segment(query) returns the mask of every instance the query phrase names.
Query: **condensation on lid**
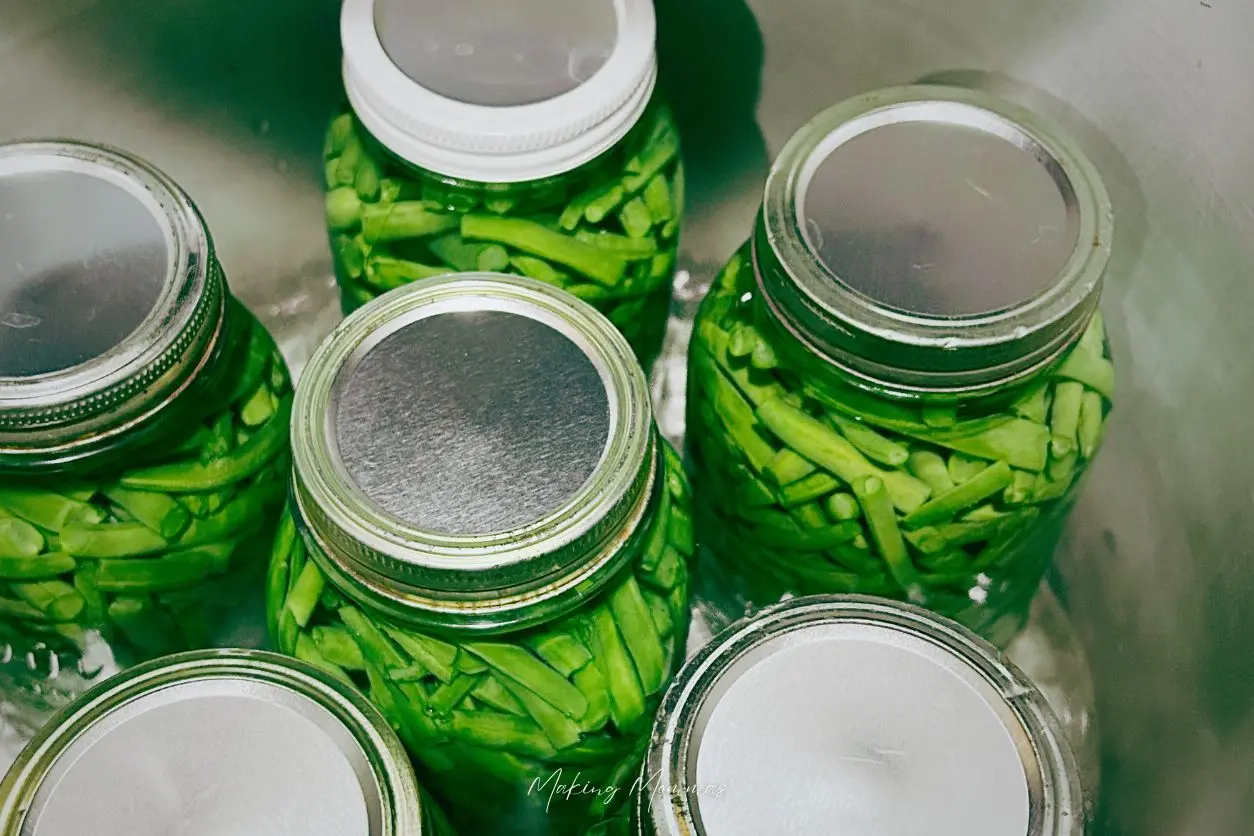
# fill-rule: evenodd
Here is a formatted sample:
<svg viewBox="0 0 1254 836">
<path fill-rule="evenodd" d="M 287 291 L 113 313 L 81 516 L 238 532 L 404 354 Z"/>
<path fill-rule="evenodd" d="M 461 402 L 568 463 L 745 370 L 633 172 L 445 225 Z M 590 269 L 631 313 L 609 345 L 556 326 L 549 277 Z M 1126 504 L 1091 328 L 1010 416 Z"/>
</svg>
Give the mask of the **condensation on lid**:
<svg viewBox="0 0 1254 836">
<path fill-rule="evenodd" d="M 144 188 L 129 182 L 111 168 L 66 157 L 48 158 L 49 166 L 40 170 L 41 158 L 17 157 L 0 162 L 0 377 L 29 377 L 67 370 L 103 356 L 136 331 L 153 310 L 166 285 L 173 256 L 172 234 L 162 208 Z"/>
<path fill-rule="evenodd" d="M 375 0 L 375 24 L 381 44 L 392 62 L 414 82 L 441 96 L 469 104 L 489 106 L 517 106 L 546 101 L 575 89 L 605 65 L 617 41 L 617 20 L 612 0 L 530 0 L 524 3 L 495 0 L 428 0 L 419 4 L 409 0 Z"/>
<path fill-rule="evenodd" d="M 83 733 L 59 756 L 38 791 L 21 832 L 25 836 L 64 836 L 69 833 L 96 836 L 333 836 L 380 833 L 380 790 L 374 780 L 365 754 L 344 725 L 309 698 L 277 686 L 240 679 L 222 678 L 170 685 L 123 704 Z"/>
<path fill-rule="evenodd" d="M 602 373 L 579 346 L 551 325 L 528 316 L 502 311 L 460 311 L 441 313 L 414 321 L 382 338 L 337 378 L 333 422 L 339 457 L 351 478 L 374 504 L 419 530 L 448 535 L 483 535 L 504 532 L 536 521 L 561 508 L 590 478 L 601 460 L 611 433 L 610 403 Z"/>
<path fill-rule="evenodd" d="M 1029 833 L 1030 809 L 1028 778 L 1017 744 L 1025 735 L 999 692 L 959 657 L 923 637 L 880 626 L 850 622 L 815 625 L 771 638 L 749 651 L 724 673 L 695 724 L 703 729 L 688 763 L 692 793 L 705 836 L 749 836 L 762 833 L 819 836 L 848 833 L 863 836 L 1017 836 Z"/>
<path fill-rule="evenodd" d="M 849 287 L 881 305 L 910 313 L 944 317 L 971 316 L 1010 308 L 1032 299 L 1057 281 L 1076 248 L 1080 220 L 1075 195 L 1060 167 L 1034 139 L 1001 117 L 970 105 L 936 101 L 905 104 L 872 112 L 834 132 L 812 155 L 798 192 L 798 216 L 809 246 L 832 274 Z"/>
</svg>

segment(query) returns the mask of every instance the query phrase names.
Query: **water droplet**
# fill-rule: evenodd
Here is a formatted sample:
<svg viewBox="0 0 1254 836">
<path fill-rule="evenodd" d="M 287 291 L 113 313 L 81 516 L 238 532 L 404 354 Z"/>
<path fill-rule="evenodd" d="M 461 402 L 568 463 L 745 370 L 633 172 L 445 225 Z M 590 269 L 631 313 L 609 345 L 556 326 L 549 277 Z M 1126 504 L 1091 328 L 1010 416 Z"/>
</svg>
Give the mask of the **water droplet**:
<svg viewBox="0 0 1254 836">
<path fill-rule="evenodd" d="M 455 54 L 463 57 L 472 55 L 474 52 L 474 48 L 472 44 L 463 42 L 457 45 L 454 50 Z"/>
</svg>

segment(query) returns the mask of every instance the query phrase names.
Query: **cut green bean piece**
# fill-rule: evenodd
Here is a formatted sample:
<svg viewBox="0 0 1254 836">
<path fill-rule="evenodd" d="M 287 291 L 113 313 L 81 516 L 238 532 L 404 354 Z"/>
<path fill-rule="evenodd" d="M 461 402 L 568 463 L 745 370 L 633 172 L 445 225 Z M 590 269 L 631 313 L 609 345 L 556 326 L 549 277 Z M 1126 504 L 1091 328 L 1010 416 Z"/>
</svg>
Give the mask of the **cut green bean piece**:
<svg viewBox="0 0 1254 836">
<path fill-rule="evenodd" d="M 908 461 L 910 454 L 905 446 L 883 436 L 870 427 L 832 412 L 828 418 L 851 444 L 871 460 L 893 467 L 899 467 Z"/>
<path fill-rule="evenodd" d="M 354 131 L 352 114 L 344 113 L 335 118 L 330 124 L 328 130 L 324 147 L 324 157 L 337 157 L 342 153 Z"/>
<path fill-rule="evenodd" d="M 93 525 L 103 521 L 103 515 L 94 507 L 86 503 L 77 501 L 43 489 L 17 487 L 5 488 L 0 486 L 0 508 L 5 509 L 13 515 L 45 530 L 59 533 L 69 524 Z"/>
<path fill-rule="evenodd" d="M 675 208 L 672 202 L 670 189 L 664 177 L 659 175 L 650 180 L 642 194 L 644 202 L 654 222 L 660 222 L 667 221 L 675 217 Z"/>
<path fill-rule="evenodd" d="M 816 472 L 802 479 L 787 485 L 780 489 L 779 494 L 780 503 L 786 508 L 790 509 L 825 496 L 838 488 L 840 483 L 833 477 L 824 472 Z M 852 497 L 845 496 L 852 501 Z"/>
<path fill-rule="evenodd" d="M 574 720 L 528 689 L 507 678 L 501 682 L 504 686 L 524 707 L 529 715 L 533 718 L 556 749 L 561 749 L 577 744 L 582 736 L 580 727 Z"/>
<path fill-rule="evenodd" d="M 443 212 L 424 201 L 402 201 L 383 206 L 367 206 L 362 213 L 362 238 L 370 244 L 401 239 L 426 237 L 458 228 L 459 222 L 458 216 Z"/>
<path fill-rule="evenodd" d="M 121 480 L 122 486 L 142 490 L 189 492 L 205 492 L 219 489 L 255 474 L 283 450 L 287 443 L 292 402 L 290 396 L 282 398 L 275 416 L 244 444 L 227 456 L 208 463 L 182 463 L 157 466 L 130 472 Z"/>
<path fill-rule="evenodd" d="M 355 181 L 357 169 L 365 150 L 358 134 L 354 131 L 348 135 L 340 154 L 335 173 L 335 182 L 350 187 Z"/>
<path fill-rule="evenodd" d="M 954 488 L 954 483 L 947 469 L 945 461 L 942 457 L 932 451 L 920 450 L 910 454 L 908 460 L 909 469 L 914 475 L 929 486 L 934 493 L 941 493 Z"/>
<path fill-rule="evenodd" d="M 713 388 L 711 395 L 714 407 L 723 425 L 745 456 L 749 465 L 758 472 L 763 472 L 777 452 L 756 430 L 758 422 L 752 407 L 747 403 L 738 390 L 718 369 L 713 369 L 709 379 Z"/>
<path fill-rule="evenodd" d="M 565 274 L 557 270 L 550 263 L 532 256 L 519 255 L 511 257 L 510 262 L 517 271 L 523 275 L 540 281 L 559 286 L 565 286 L 569 279 Z"/>
<path fill-rule="evenodd" d="M 297 658 L 323 670 L 350 686 L 353 684 L 351 679 L 345 670 L 325 658 L 309 635 L 304 633 L 298 636 L 293 655 Z"/>
<path fill-rule="evenodd" d="M 365 272 L 368 281 L 374 286 L 384 291 L 394 289 L 419 280 L 452 273 L 449 268 L 428 265 L 417 262 L 378 255 L 372 255 L 366 263 Z"/>
<path fill-rule="evenodd" d="M 1094 391 L 1084 391 L 1081 403 L 1077 433 L 1080 449 L 1080 454 L 1087 460 L 1094 456 L 1101 439 L 1104 407 L 1101 395 Z"/>
<path fill-rule="evenodd" d="M 433 674 L 442 682 L 448 682 L 454 677 L 454 667 L 459 655 L 458 648 L 427 635 L 386 626 L 385 631 L 402 650 Z M 462 667 L 463 672 L 474 673 L 478 671 Z"/>
<path fill-rule="evenodd" d="M 763 474 L 777 486 L 789 485 L 814 473 L 816 469 L 813 463 L 787 448 L 782 448 L 773 457 L 763 470 Z"/>
<path fill-rule="evenodd" d="M 108 523 L 92 526 L 70 525 L 62 533 L 62 548 L 72 556 L 86 558 L 109 558 L 140 557 L 165 551 L 170 545 L 167 541 L 145 524 L 137 522 L 127 523 Z"/>
<path fill-rule="evenodd" d="M 622 281 L 626 271 L 626 262 L 603 251 L 599 248 L 575 239 L 530 220 L 479 215 L 466 215 L 461 218 L 461 233 L 465 238 L 500 243 L 541 258 L 567 266 L 604 285 L 615 285 Z"/>
<path fill-rule="evenodd" d="M 127 490 L 119 486 L 104 490 L 104 495 L 113 503 L 123 508 L 133 517 L 167 541 L 177 539 L 183 532 L 191 521 L 191 517 L 187 510 L 167 494 Z"/>
<path fill-rule="evenodd" d="M 881 472 L 844 438 L 820 422 L 777 397 L 759 407 L 756 414 L 772 433 L 803 456 L 850 484 L 856 479 L 871 475 L 882 477 L 894 505 L 909 512 L 920 506 L 931 492 L 925 484 L 904 473 L 896 472 L 890 476 Z"/>
<path fill-rule="evenodd" d="M 429 709 L 439 716 L 447 715 L 450 711 L 459 706 L 471 692 L 477 683 L 477 678 L 467 675 L 461 675 L 448 682 L 443 684 L 433 692 L 428 703 Z"/>
<path fill-rule="evenodd" d="M 637 239 L 643 238 L 648 235 L 655 221 L 642 198 L 637 197 L 625 203 L 619 213 L 619 220 L 624 230 L 630 238 Z"/>
<path fill-rule="evenodd" d="M 674 131 L 666 130 L 643 150 L 640 155 L 628 162 L 627 167 L 628 174 L 623 180 L 623 185 L 629 193 L 634 193 L 645 187 L 646 184 L 679 154 L 679 137 Z"/>
<path fill-rule="evenodd" d="M 328 225 L 333 230 L 343 230 L 350 229 L 362 221 L 363 202 L 357 191 L 352 186 L 343 186 L 328 191 L 325 198 L 325 211 Z"/>
<path fill-rule="evenodd" d="M 292 592 L 286 598 L 285 609 L 292 614 L 297 624 L 301 627 L 307 626 L 325 583 L 325 577 L 311 559 L 303 567 L 294 585 Z"/>
<path fill-rule="evenodd" d="M 530 719 L 497 713 L 453 711 L 451 715 L 450 731 L 455 735 L 487 748 L 521 752 L 536 758 L 549 759 L 556 755 L 556 750 L 540 727 Z"/>
<path fill-rule="evenodd" d="M 157 592 L 186 587 L 201 582 L 214 573 L 217 563 L 217 556 L 212 550 L 199 549 L 187 551 L 170 553 L 157 558 L 141 560 L 101 560 L 95 580 L 97 588 L 107 592 Z"/>
<path fill-rule="evenodd" d="M 1099 393 L 1107 399 L 1113 399 L 1115 378 L 1113 364 L 1099 355 L 1084 351 L 1077 350 L 1072 352 L 1055 373 L 1056 377 L 1063 378 L 1080 384 Z"/>
<path fill-rule="evenodd" d="M 1077 449 L 1077 435 L 1080 411 L 1082 404 L 1084 388 L 1081 384 L 1073 381 L 1063 381 L 1056 386 L 1050 418 L 1051 442 L 1051 449 L 1055 456 L 1063 457 Z"/>
<path fill-rule="evenodd" d="M 38 555 L 45 545 L 45 537 L 32 525 L 22 520 L 14 518 L 0 517 L 0 559 L 8 558 L 13 559 L 30 558 Z"/>
<path fill-rule="evenodd" d="M 655 570 L 646 574 L 642 574 L 642 579 L 654 586 L 668 591 L 675 589 L 684 574 L 685 562 L 683 556 L 672 546 L 667 544 Z"/>
<path fill-rule="evenodd" d="M 465 644 L 465 649 L 477 656 L 502 675 L 536 693 L 572 719 L 581 718 L 587 709 L 587 699 L 578 689 L 547 665 L 538 660 L 523 648 L 503 643 L 475 642 Z"/>
<path fill-rule="evenodd" d="M 947 470 L 954 484 L 961 484 L 973 478 L 988 467 L 986 462 L 973 459 L 957 454 L 952 454 L 948 461 Z"/>
<path fill-rule="evenodd" d="M 884 559 L 894 580 L 911 599 L 918 599 L 921 593 L 919 574 L 908 555 L 886 487 L 881 479 L 875 476 L 863 476 L 852 482 L 854 493 L 861 505 L 871 536 Z"/>
<path fill-rule="evenodd" d="M 605 187 L 587 203 L 584 212 L 584 216 L 589 223 L 598 224 L 619 207 L 627 196 L 627 191 L 618 184 L 610 184 Z"/>
<path fill-rule="evenodd" d="M 610 595 L 609 603 L 621 635 L 633 661 L 642 687 L 647 694 L 661 689 L 665 682 L 667 672 L 664 660 L 664 649 L 655 629 L 649 609 L 634 578 L 629 575 Z"/>
<path fill-rule="evenodd" d="M 66 553 L 54 552 L 30 557 L 0 554 L 0 580 L 44 580 L 73 571 L 76 567 L 76 561 Z"/>
<path fill-rule="evenodd" d="M 604 231 L 595 232 L 587 230 L 580 230 L 575 233 L 575 240 L 605 253 L 611 257 L 628 261 L 651 260 L 658 252 L 657 243 L 651 238 L 635 238 Z"/>
<path fill-rule="evenodd" d="M 1048 383 L 1041 383 L 1030 388 L 1011 405 L 1012 411 L 1019 416 L 1040 424 L 1046 423 L 1049 403 L 1050 387 Z"/>
<path fill-rule="evenodd" d="M 610 700 L 610 715 L 616 727 L 621 730 L 628 728 L 644 715 L 646 708 L 645 698 L 638 675 L 620 635 L 613 616 L 606 607 L 598 607 L 589 616 L 592 638 L 596 643 L 594 653 L 607 680 Z"/>
<path fill-rule="evenodd" d="M 827 501 L 827 509 L 834 519 L 841 521 L 849 521 L 856 520 L 860 515 L 860 507 L 854 497 L 847 493 L 839 492 L 829 497 Z"/>
<path fill-rule="evenodd" d="M 1003 491 L 1013 480 L 1013 473 L 1007 462 L 996 462 L 974 477 L 946 492 L 936 496 L 919 508 L 904 517 L 901 523 L 910 529 L 952 520 L 959 511 L 978 504 L 987 498 Z"/>
<path fill-rule="evenodd" d="M 527 644 L 546 662 L 564 676 L 569 676 L 581 668 L 591 660 L 591 656 L 586 647 L 576 639 L 564 633 L 547 632 L 527 639 Z"/>
<path fill-rule="evenodd" d="M 1025 503 L 1031 500 L 1036 476 L 1025 471 L 1015 470 L 1011 484 L 1005 489 L 1003 500 L 1006 504 L 1015 505 Z"/>
<path fill-rule="evenodd" d="M 366 666 L 365 660 L 360 648 L 349 632 L 342 628 L 331 626 L 319 626 L 313 628 L 310 633 L 314 643 L 324 658 L 342 668 L 350 670 L 364 670 Z"/>
<path fill-rule="evenodd" d="M 504 687 L 501 680 L 490 674 L 477 679 L 475 688 L 471 692 L 474 697 L 491 707 L 504 712 L 520 716 L 528 715 L 526 709 L 510 691 Z"/>
<path fill-rule="evenodd" d="M 603 728 L 610 719 L 610 698 L 605 674 L 594 657 L 593 663 L 586 666 L 576 673 L 573 678 L 574 685 L 588 697 L 588 708 L 583 717 L 579 719 L 580 727 L 587 732 L 594 732 Z"/>
</svg>

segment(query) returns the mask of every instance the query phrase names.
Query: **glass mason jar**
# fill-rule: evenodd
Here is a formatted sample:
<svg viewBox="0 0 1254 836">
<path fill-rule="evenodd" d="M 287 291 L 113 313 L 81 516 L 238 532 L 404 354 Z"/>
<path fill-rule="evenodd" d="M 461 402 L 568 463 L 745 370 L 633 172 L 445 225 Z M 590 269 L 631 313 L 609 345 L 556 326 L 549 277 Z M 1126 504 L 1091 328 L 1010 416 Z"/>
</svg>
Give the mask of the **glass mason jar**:
<svg viewBox="0 0 1254 836">
<path fill-rule="evenodd" d="M 1086 828 L 1082 782 L 1064 735 L 1042 693 L 992 646 L 958 624 L 911 605 L 862 596 L 812 596 L 790 600 L 731 626 L 687 663 L 667 693 L 654 728 L 646 764 L 633 787 L 636 823 L 621 817 L 603 836 L 716 836 L 733 833 L 786 833 L 797 836 L 839 833 L 923 833 L 950 836 L 1082 836 Z"/>
<path fill-rule="evenodd" d="M 433 6 L 400 0 L 347 0 L 343 6 L 344 79 L 351 109 L 332 121 L 325 141 L 326 215 L 346 312 L 385 291 L 419 279 L 452 272 L 489 271 L 523 275 L 563 288 L 605 313 L 626 336 L 646 371 L 659 351 L 667 318 L 685 193 L 678 136 L 669 111 L 656 92 L 655 16 L 650 0 L 555 0 L 542 6 L 487 0 Z"/>
<path fill-rule="evenodd" d="M 50 711 L 65 703 L 92 680 L 145 658 L 185 649 L 264 641 L 264 606 L 259 589 L 289 470 L 290 384 L 283 360 L 257 320 L 231 297 L 204 222 L 187 195 L 161 173 L 118 151 L 60 141 L 0 145 L 0 248 L 8 265 L 0 275 L 0 369 L 0 716 L 1 738 L 30 734 Z"/>
<path fill-rule="evenodd" d="M 1097 305 L 1114 225 L 1108 196 L 1095 169 L 1073 145 L 1030 113 L 977 92 L 932 86 L 875 91 L 825 111 L 791 139 L 772 169 L 754 235 L 718 276 L 698 312 L 690 350 L 687 439 L 702 560 L 702 597 L 730 618 L 794 594 L 863 593 L 909 600 L 952 617 L 1003 646 L 1023 623 L 1085 471 L 1098 451 L 1111 405 L 1114 373 Z"/>
<path fill-rule="evenodd" d="M 616 785 L 638 770 L 654 708 L 683 655 L 688 623 L 688 565 L 693 548 L 689 496 L 677 455 L 654 428 L 645 376 L 621 334 L 591 307 L 552 287 L 529 279 L 489 273 L 426 280 L 380 298 L 348 317 L 311 359 L 298 386 L 293 422 L 294 464 L 291 515 L 279 529 L 268 584 L 270 626 L 279 647 L 365 690 L 408 744 L 423 781 L 443 802 L 455 826 L 466 833 L 577 834 L 624 799 L 598 788 Z"/>
<path fill-rule="evenodd" d="M 363 696 L 313 667 L 281 655 L 257 651 L 226 650 L 183 653 L 141 665 L 100 685 L 67 708 L 28 745 L 0 785 L 0 836 L 58 836 L 75 832 L 97 836 L 130 836 L 135 833 L 308 834 L 379 836 L 453 836 L 440 810 L 422 794 L 402 745 L 379 712 Z"/>
</svg>

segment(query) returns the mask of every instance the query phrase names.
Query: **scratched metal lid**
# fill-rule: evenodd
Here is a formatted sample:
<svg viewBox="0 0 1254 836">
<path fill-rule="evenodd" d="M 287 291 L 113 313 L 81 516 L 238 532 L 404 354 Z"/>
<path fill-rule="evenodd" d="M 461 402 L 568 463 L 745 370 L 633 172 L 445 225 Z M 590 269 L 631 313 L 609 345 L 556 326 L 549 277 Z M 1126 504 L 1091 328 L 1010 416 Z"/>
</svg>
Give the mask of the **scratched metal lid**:
<svg viewBox="0 0 1254 836">
<path fill-rule="evenodd" d="M 730 627 L 689 661 L 668 692 L 655 727 L 644 777 L 646 815 L 660 836 L 748 836 L 761 833 L 819 836 L 835 833 L 926 834 L 930 836 L 1080 836 L 1084 827 L 1077 771 L 1055 719 L 1041 694 L 989 645 L 957 625 L 912 606 L 857 596 L 819 596 L 792 600 Z"/>
<path fill-rule="evenodd" d="M 28 142 L 0 146 L 0 390 L 0 463 L 24 459 L 71 460 L 101 446 L 183 387 L 217 335 L 226 290 L 204 224 L 185 194 L 162 173 L 118 151 L 71 142 Z"/>
<path fill-rule="evenodd" d="M 57 716 L 24 750 L 0 786 L 0 836 L 60 836 L 77 833 L 99 836 L 132 836 L 136 833 L 333 836 L 421 836 L 423 812 L 414 775 L 402 746 L 381 715 L 362 696 L 302 662 L 272 654 L 252 651 L 214 651 L 183 654 L 140 666 L 93 689 Z"/>
<path fill-rule="evenodd" d="M 616 566 L 622 550 L 612 546 L 648 512 L 657 460 L 646 380 L 622 336 L 593 308 L 542 283 L 497 274 L 466 274 L 418 283 L 384 297 L 352 315 L 312 357 L 296 397 L 293 431 L 298 508 L 308 535 L 329 558 L 331 574 L 370 590 L 415 617 L 453 618 L 487 627 L 534 611 L 537 602 L 571 594 L 596 567 Z"/>
<path fill-rule="evenodd" d="M 1110 250 L 1113 225 L 1110 201 L 1097 171 L 1070 138 L 1036 115 L 986 94 L 956 88 L 921 86 L 876 91 L 827 110 L 792 138 L 771 172 L 755 248 L 763 294 L 784 325 L 809 346 L 869 382 L 887 382 L 922 391 L 980 389 L 1040 370 L 1077 339 L 1095 308 Z"/>
</svg>

